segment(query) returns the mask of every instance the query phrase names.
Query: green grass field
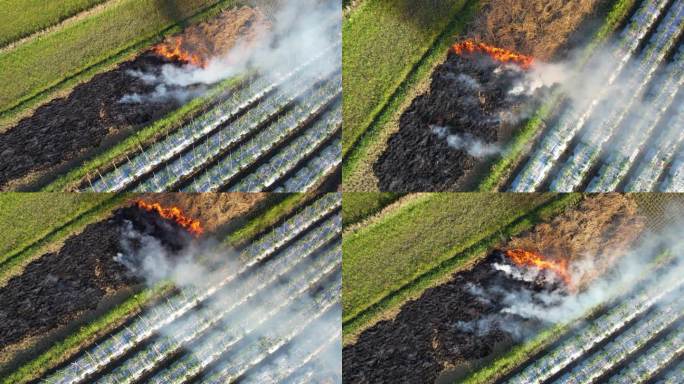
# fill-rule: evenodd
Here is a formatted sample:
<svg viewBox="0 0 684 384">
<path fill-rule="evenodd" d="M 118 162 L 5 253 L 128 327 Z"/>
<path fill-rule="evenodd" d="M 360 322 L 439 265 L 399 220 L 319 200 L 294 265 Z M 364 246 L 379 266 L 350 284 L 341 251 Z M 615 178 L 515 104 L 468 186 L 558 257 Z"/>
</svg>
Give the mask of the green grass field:
<svg viewBox="0 0 684 384">
<path fill-rule="evenodd" d="M 30 35 L 51 26 L 92 7 L 109 0 L 67 0 L 55 1 L 33 0 L 0 0 L 0 8 L 2 11 L 0 14 L 0 47 L 5 46 L 17 40 Z"/>
<path fill-rule="evenodd" d="M 429 49 L 443 30 L 462 8 L 465 1 L 437 2 L 422 0 L 378 0 L 364 2 L 343 21 L 343 80 L 344 96 L 343 117 L 346 125 L 343 134 L 343 154 L 347 153 L 363 133 L 397 88 L 411 71 L 412 67 Z"/>
<path fill-rule="evenodd" d="M 344 319 L 351 318 L 422 274 L 488 236 L 539 205 L 548 201 L 553 194 L 521 195 L 450 193 L 426 195 L 389 214 L 380 221 L 346 236 L 343 241 L 343 274 L 343 301 Z"/>
<path fill-rule="evenodd" d="M 11 255 L 50 233 L 57 227 L 64 225 L 78 215 L 111 198 L 110 194 L 56 194 L 0 193 L 0 200 L 0 257 L 0 265 Z"/>
<path fill-rule="evenodd" d="M 404 195 L 403 193 L 390 193 L 392 192 L 383 193 L 347 192 L 343 194 L 343 205 L 342 210 L 343 226 L 345 227 L 352 224 L 357 223 L 375 214 Z"/>
<path fill-rule="evenodd" d="M 217 5 L 228 6 L 237 3 L 232 0 L 185 0 L 174 2 L 177 6 L 173 12 L 160 5 L 159 0 L 122 0 L 103 11 L 90 16 L 43 36 L 37 38 L 10 50 L 0 53 L 0 84 L 3 84 L 3 91 L 0 95 L 0 113 L 3 119 L 28 107 L 47 93 L 72 84 L 93 69 L 116 61 L 119 56 L 129 51 L 143 48 L 157 40 L 163 32 L 175 31 L 186 19 L 203 12 L 210 14 L 217 11 Z"/>
</svg>

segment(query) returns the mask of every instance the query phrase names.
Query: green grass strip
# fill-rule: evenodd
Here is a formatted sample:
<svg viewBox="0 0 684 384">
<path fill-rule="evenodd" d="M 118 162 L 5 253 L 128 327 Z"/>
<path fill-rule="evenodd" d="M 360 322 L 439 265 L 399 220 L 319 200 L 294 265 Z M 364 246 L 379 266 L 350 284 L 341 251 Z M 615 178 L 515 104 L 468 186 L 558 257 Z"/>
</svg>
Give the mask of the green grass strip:
<svg viewBox="0 0 684 384">
<path fill-rule="evenodd" d="M 479 191 L 496 191 L 502 186 L 520 160 L 529 149 L 531 142 L 544 122 L 560 104 L 562 96 L 555 92 L 537 111 L 533 116 L 516 134 L 502 157 L 493 163 L 490 171 L 480 183 L 477 189 Z M 606 17 L 603 24 L 583 51 L 581 63 L 585 64 L 597 48 L 611 36 L 635 6 L 637 0 L 617 0 Z"/>
<path fill-rule="evenodd" d="M 182 126 L 186 122 L 204 109 L 215 97 L 228 88 L 234 86 L 244 79 L 244 75 L 225 80 L 215 87 L 206 95 L 194 99 L 168 114 L 163 118 L 139 130 L 134 134 L 119 142 L 115 146 L 87 161 L 81 166 L 59 177 L 40 190 L 46 192 L 68 191 L 77 189 L 82 180 L 89 174 L 94 177 L 95 170 L 108 167 L 119 160 L 126 154 L 137 151 L 140 146 L 146 146 L 164 134 Z"/>
<path fill-rule="evenodd" d="M 20 39 L 41 31 L 81 12 L 109 0 L 68 0 L 54 1 L 34 0 L 0 0 L 0 8 L 2 11 L 0 14 L 0 47 L 3 47 Z"/>
<path fill-rule="evenodd" d="M 343 194 L 342 217 L 343 228 L 359 222 L 377 213 L 406 194 L 402 193 L 387 192 L 383 193 L 363 192 L 348 192 Z"/>
<path fill-rule="evenodd" d="M 390 93 L 386 96 L 384 100 L 369 117 L 361 133 L 357 135 L 354 143 L 350 143 L 343 153 L 344 159 L 342 171 L 343 183 L 355 170 L 359 162 L 367 156 L 367 151 L 373 142 L 375 142 L 394 114 L 398 113 L 406 95 L 412 91 L 415 86 L 430 76 L 434 63 L 444 58 L 446 52 L 452 44 L 455 36 L 461 35 L 468 22 L 476 15 L 480 8 L 480 0 L 467 0 L 460 11 L 443 30 L 441 34 L 435 39 L 433 44 L 413 66 L 409 68 L 401 83 Z M 353 98 L 352 92 L 345 88 L 345 104 L 348 99 Z M 345 127 L 352 125 L 345 120 Z M 348 136 L 348 131 L 344 131 L 343 137 Z"/>
<path fill-rule="evenodd" d="M 421 61 L 440 37 L 452 18 L 462 10 L 465 0 L 459 0 L 448 2 L 436 2 L 408 0 L 377 0 L 362 2 L 343 22 L 343 76 L 344 100 L 343 115 L 346 127 L 343 136 L 343 155 L 349 151 L 381 112 L 383 108 L 414 70 L 415 64 Z"/>
<path fill-rule="evenodd" d="M 172 291 L 173 285 L 166 283 L 153 288 L 144 290 L 131 296 L 118 306 L 91 322 L 82 326 L 75 332 L 63 340 L 55 344 L 35 359 L 30 361 L 2 380 L 1 384 L 22 384 L 30 381 L 37 380 L 52 368 L 64 362 L 80 350 L 85 343 L 104 335 L 112 329 L 121 324 L 134 313 L 139 313 L 147 305 L 155 299 L 162 297 Z"/>
<path fill-rule="evenodd" d="M 113 208 L 122 203 L 130 196 L 128 195 L 112 195 L 95 205 L 79 213 L 74 217 L 62 224 L 58 225 L 40 238 L 25 245 L 6 255 L 0 265 L 0 281 L 6 280 L 7 276 L 13 273 L 15 267 L 34 257 L 47 245 L 51 243 L 60 241 L 64 239 L 74 232 L 79 230 L 108 214 Z M 56 200 L 59 197 L 55 196 Z"/>
<path fill-rule="evenodd" d="M 157 0 L 124 0 L 102 12 L 79 21 L 55 32 L 37 38 L 12 50 L 0 53 L 0 81 L 3 85 L 3 92 L 0 96 L 0 120 L 10 120 L 15 115 L 30 108 L 56 91 L 66 89 L 94 75 L 104 67 L 114 64 L 161 39 L 163 35 L 179 32 L 185 24 L 204 19 L 216 14 L 226 7 L 239 3 L 234 0 L 186 0 L 175 2 L 177 6 L 176 15 L 171 15 L 161 7 Z M 173 20 L 174 16 L 183 20 Z M 72 53 L 79 52 L 78 56 Z"/>
<path fill-rule="evenodd" d="M 108 195 L 84 194 L 60 194 L 58 200 L 53 196 L 45 194 L 38 194 L 16 193 L 0 193 L 0 228 L 4 228 L 0 233 L 0 265 L 6 260 L 52 232 L 59 227 L 71 221 L 87 210 L 107 199 Z"/>
<path fill-rule="evenodd" d="M 558 194 L 548 202 L 540 205 L 524 215 L 516 219 L 461 251 L 444 260 L 434 267 L 422 273 L 411 281 L 388 293 L 381 299 L 366 308 L 351 315 L 343 317 L 343 335 L 349 335 L 364 327 L 382 314 L 401 305 L 410 297 L 416 296 L 439 281 L 447 275 L 455 272 L 455 270 L 485 256 L 487 251 L 504 239 L 511 237 L 531 228 L 536 224 L 554 217 L 570 206 L 579 204 L 583 196 L 578 193 Z"/>
</svg>

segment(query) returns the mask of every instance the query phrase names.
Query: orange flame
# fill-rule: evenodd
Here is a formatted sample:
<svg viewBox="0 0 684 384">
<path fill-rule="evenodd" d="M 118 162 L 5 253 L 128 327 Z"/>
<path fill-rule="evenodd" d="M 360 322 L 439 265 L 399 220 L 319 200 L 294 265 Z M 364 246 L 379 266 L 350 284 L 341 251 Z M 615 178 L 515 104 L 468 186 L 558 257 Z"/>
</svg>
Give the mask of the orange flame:
<svg viewBox="0 0 684 384">
<path fill-rule="evenodd" d="M 158 44 L 152 48 L 153 52 L 158 55 L 173 61 L 178 61 L 200 67 L 204 67 L 206 62 L 197 54 L 187 52 L 187 50 L 183 50 L 183 42 L 182 38 L 178 37 L 173 40 L 175 40 L 175 44 L 167 42 Z"/>
<path fill-rule="evenodd" d="M 162 217 L 166 219 L 172 220 L 195 236 L 199 236 L 203 234 L 204 230 L 199 220 L 196 220 L 185 216 L 181 209 L 175 206 L 168 208 L 162 206 L 158 203 L 147 203 L 139 199 L 136 203 L 138 207 L 149 212 L 157 212 Z"/>
<path fill-rule="evenodd" d="M 501 48 L 490 46 L 483 43 L 467 40 L 451 46 L 453 50 L 457 55 L 462 55 L 465 53 L 482 53 L 487 55 L 497 61 L 504 63 L 513 63 L 524 69 L 529 69 L 532 65 L 534 61 L 533 57 L 520 54 Z"/>
<path fill-rule="evenodd" d="M 567 286 L 573 289 L 573 284 L 572 279 L 568 270 L 568 264 L 566 260 L 559 260 L 557 261 L 547 260 L 542 256 L 532 252 L 520 249 L 512 249 L 505 252 L 506 256 L 514 263 L 519 266 L 536 267 L 540 269 L 549 270 L 553 272 L 564 281 Z"/>
</svg>

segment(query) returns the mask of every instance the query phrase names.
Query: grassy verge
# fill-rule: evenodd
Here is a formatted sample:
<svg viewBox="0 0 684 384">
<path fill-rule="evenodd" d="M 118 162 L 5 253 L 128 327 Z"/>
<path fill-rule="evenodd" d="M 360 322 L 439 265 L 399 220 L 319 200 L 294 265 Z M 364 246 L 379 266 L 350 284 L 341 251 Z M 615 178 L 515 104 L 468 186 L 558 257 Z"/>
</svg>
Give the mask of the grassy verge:
<svg viewBox="0 0 684 384">
<path fill-rule="evenodd" d="M 116 196 L 101 194 L 101 201 L 87 209 L 83 210 L 76 215 L 64 222 L 45 232 L 43 236 L 31 241 L 27 241 L 24 245 L 5 255 L 4 259 L 0 265 L 0 284 L 4 284 L 6 280 L 15 274 L 28 263 L 45 252 L 46 248 L 56 243 L 60 243 L 70 236 L 80 231 L 88 225 L 108 215 L 113 208 L 122 203 L 128 198 L 128 195 L 120 195 Z M 57 200 L 56 195 L 51 195 L 53 201 Z"/>
<path fill-rule="evenodd" d="M 531 141 L 542 125 L 543 121 L 549 117 L 559 104 L 562 98 L 560 94 L 555 94 L 544 103 L 527 123 L 516 133 L 504 155 L 499 160 L 494 162 L 490 170 L 478 187 L 478 191 L 493 191 L 499 189 L 529 147 Z M 614 32 L 635 6 L 637 0 L 617 0 L 590 42 L 584 49 L 581 62 L 585 63 L 596 49 Z"/>
<path fill-rule="evenodd" d="M 404 193 L 391 193 L 393 192 L 381 193 L 351 192 L 343 194 L 342 218 L 344 227 L 357 223 L 373 215 L 381 210 L 388 205 L 394 202 L 401 197 L 405 195 Z"/>
<path fill-rule="evenodd" d="M 446 2 L 436 2 L 405 0 L 378 0 L 362 2 L 343 22 L 343 86 L 345 90 L 343 113 L 345 124 L 343 139 L 343 155 L 348 152 L 372 122 L 412 70 L 415 63 L 420 61 L 449 23 L 462 8 L 465 0 Z"/>
<path fill-rule="evenodd" d="M 61 194 L 56 200 L 55 196 L 44 194 L 4 193 L 0 195 L 0 225 L 3 229 L 0 233 L 0 266 L 7 259 L 20 252 L 52 233 L 56 227 L 61 227 L 70 222 L 83 213 L 111 197 L 105 194 L 100 195 L 94 194 Z"/>
<path fill-rule="evenodd" d="M 109 0 L 67 0 L 46 2 L 43 0 L 0 0 L 0 7 L 3 11 L 0 15 L 0 48 L 11 43 L 56 24 L 82 11 Z"/>
<path fill-rule="evenodd" d="M 453 42 L 455 37 L 462 33 L 466 25 L 480 9 L 480 2 L 476 0 L 463 1 L 464 4 L 460 12 L 453 16 L 449 23 L 443 28 L 440 35 L 435 38 L 431 45 L 424 53 L 422 57 L 409 68 L 401 83 L 386 97 L 386 101 L 379 105 L 376 109 L 368 118 L 361 133 L 357 135 L 355 143 L 350 143 L 347 151 L 342 151 L 345 157 L 343 165 L 343 182 L 353 174 L 359 164 L 367 155 L 368 149 L 378 138 L 380 134 L 390 122 L 395 114 L 401 113 L 400 108 L 406 96 L 419 84 L 430 76 L 435 63 L 445 57 L 445 53 Z M 352 91 L 345 89 L 345 98 L 352 98 Z M 351 124 L 345 120 L 345 125 Z"/>
<path fill-rule="evenodd" d="M 0 96 L 0 117 L 5 120 L 47 98 L 48 94 L 62 90 L 92 76 L 104 67 L 112 64 L 160 39 L 161 35 L 180 31 L 181 25 L 214 15 L 224 7 L 238 3 L 233 0 L 186 0 L 175 2 L 177 8 L 172 15 L 161 7 L 157 0 L 122 0 L 121 2 L 91 17 L 85 18 L 47 35 L 38 38 L 9 51 L 0 53 L 0 82 L 3 86 L 3 92 Z M 70 54 L 79 51 L 78 55 Z"/>
<path fill-rule="evenodd" d="M 136 151 L 139 146 L 145 146 L 171 131 L 180 127 L 191 118 L 201 113 L 214 98 L 226 89 L 239 83 L 244 77 L 241 76 L 225 80 L 213 88 L 208 94 L 193 100 L 168 114 L 163 118 L 139 130 L 134 134 L 119 142 L 111 148 L 87 161 L 81 166 L 59 177 L 41 190 L 45 192 L 53 192 L 75 190 L 86 176 L 98 169 L 106 168 L 119 161 L 125 154 Z"/>
<path fill-rule="evenodd" d="M 535 222 L 540 217 L 538 211 L 555 198 L 553 194 L 522 195 L 450 193 L 446 194 L 431 194 L 413 201 L 369 226 L 346 236 L 343 241 L 343 251 L 345 255 L 343 270 L 345 274 L 343 299 L 344 323 L 357 322 L 362 313 L 377 312 L 375 308 L 397 292 L 415 283 L 418 279 L 451 260 L 462 259 L 461 254 L 488 239 L 495 242 L 511 226 L 517 228 L 529 221 Z M 577 195 L 567 195 L 578 201 Z"/>
</svg>

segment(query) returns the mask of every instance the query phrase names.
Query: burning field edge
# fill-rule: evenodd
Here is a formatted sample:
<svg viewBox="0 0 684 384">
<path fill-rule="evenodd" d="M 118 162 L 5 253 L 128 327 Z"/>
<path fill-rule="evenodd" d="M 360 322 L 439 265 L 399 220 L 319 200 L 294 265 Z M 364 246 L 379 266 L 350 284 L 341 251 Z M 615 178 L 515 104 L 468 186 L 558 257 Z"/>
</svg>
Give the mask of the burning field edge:
<svg viewBox="0 0 684 384">
<path fill-rule="evenodd" d="M 409 283 L 389 293 L 378 301 L 351 315 L 344 315 L 343 320 L 343 344 L 347 345 L 354 342 L 361 332 L 392 313 L 406 301 L 419 296 L 425 290 L 440 283 L 451 276 L 455 272 L 469 267 L 487 255 L 487 251 L 507 237 L 513 236 L 533 227 L 537 223 L 552 218 L 567 208 L 578 204 L 584 196 L 578 193 L 571 193 L 557 196 L 524 214 L 490 235 L 480 239 L 460 252 L 453 254 L 435 267 L 422 273 Z"/>
<path fill-rule="evenodd" d="M 0 380 L 1 384 L 34 382 L 41 375 L 67 361 L 84 348 L 92 344 L 123 324 L 141 311 L 174 291 L 173 285 L 167 282 L 162 282 L 148 288 L 135 290 L 132 295 L 114 307 L 89 321 L 81 324 L 71 333 L 19 365 L 15 371 Z M 223 226 L 218 233 L 224 245 L 239 248 L 245 246 L 248 242 L 283 222 L 296 213 L 318 195 L 314 193 L 300 194 L 274 194 L 253 206 L 249 211 L 229 221 L 228 226 Z M 88 216 L 88 220 L 81 226 L 101 220 L 110 215 L 113 208 L 124 205 L 136 196 L 130 194 L 119 194 L 111 197 L 99 206 L 98 215 Z M 29 253 L 20 252 L 25 258 L 34 258 L 42 254 L 42 248 L 36 247 Z M 54 243 L 55 238 L 48 236 L 39 241 L 43 243 Z M 64 233 L 60 239 L 73 235 L 73 233 Z"/>
</svg>

